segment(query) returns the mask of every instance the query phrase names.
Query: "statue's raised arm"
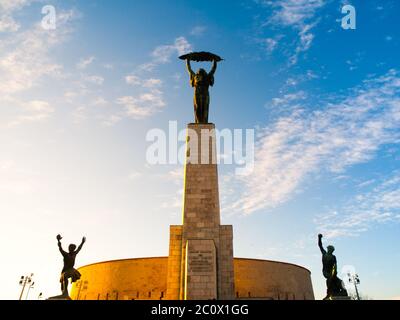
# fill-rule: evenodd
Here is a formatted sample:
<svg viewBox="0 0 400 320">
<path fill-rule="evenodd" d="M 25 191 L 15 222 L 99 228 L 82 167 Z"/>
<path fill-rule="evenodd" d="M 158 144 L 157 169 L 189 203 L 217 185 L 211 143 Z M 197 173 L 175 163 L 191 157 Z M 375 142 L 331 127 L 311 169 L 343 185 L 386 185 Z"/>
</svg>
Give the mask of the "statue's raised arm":
<svg viewBox="0 0 400 320">
<path fill-rule="evenodd" d="M 81 244 L 79 245 L 76 251 L 76 254 L 78 254 L 82 248 L 83 246 L 86 241 L 86 237 L 83 237 L 82 240 Z"/>
<path fill-rule="evenodd" d="M 195 74 L 191 67 L 190 59 L 186 59 L 186 63 L 187 69 L 188 71 L 190 76 L 193 77 Z"/>
<path fill-rule="evenodd" d="M 213 66 L 209 74 L 210 76 L 214 76 L 215 73 L 217 69 L 217 62 L 215 59 L 213 62 Z"/>
<path fill-rule="evenodd" d="M 322 243 L 322 239 L 323 235 L 321 234 L 319 234 L 318 237 L 318 245 L 322 254 L 326 254 L 326 250 L 323 247 Z"/>
<path fill-rule="evenodd" d="M 60 253 L 61 253 L 64 257 L 67 253 L 63 250 L 61 242 L 62 237 L 59 233 L 56 238 L 57 238 L 57 242 Z"/>
</svg>

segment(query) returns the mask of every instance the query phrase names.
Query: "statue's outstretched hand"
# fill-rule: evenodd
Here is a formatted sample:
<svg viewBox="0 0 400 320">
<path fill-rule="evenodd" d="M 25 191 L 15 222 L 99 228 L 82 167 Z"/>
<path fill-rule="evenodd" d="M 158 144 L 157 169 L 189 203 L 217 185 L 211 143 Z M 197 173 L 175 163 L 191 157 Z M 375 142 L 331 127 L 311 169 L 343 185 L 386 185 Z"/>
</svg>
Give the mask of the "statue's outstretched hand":
<svg viewBox="0 0 400 320">
<path fill-rule="evenodd" d="M 82 243 L 85 243 L 86 241 L 86 237 L 83 237 L 82 239 Z"/>
<path fill-rule="evenodd" d="M 57 239 L 59 242 L 62 238 L 60 234 L 58 234 L 56 238 L 57 238 Z"/>
<path fill-rule="evenodd" d="M 318 238 L 320 239 L 324 237 L 323 236 L 322 234 L 318 234 Z"/>
</svg>

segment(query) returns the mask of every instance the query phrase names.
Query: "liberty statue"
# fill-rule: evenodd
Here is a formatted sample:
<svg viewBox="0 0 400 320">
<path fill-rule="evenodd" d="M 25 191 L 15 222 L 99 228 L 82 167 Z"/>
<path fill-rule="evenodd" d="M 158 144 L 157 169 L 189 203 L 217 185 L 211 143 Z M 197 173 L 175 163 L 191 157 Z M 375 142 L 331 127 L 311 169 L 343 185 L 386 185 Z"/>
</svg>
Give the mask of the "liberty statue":
<svg viewBox="0 0 400 320">
<path fill-rule="evenodd" d="M 190 83 L 193 88 L 194 86 L 194 105 L 195 123 L 200 123 L 204 124 L 208 123 L 210 98 L 209 91 L 209 87 L 214 85 L 214 75 L 216 71 L 217 67 L 217 62 L 222 60 L 219 56 L 206 52 L 198 52 L 181 56 L 179 59 L 186 60 L 186 64 L 190 77 Z M 192 70 L 191 61 L 212 61 L 213 63 L 212 69 L 209 73 L 201 67 L 196 73 Z"/>
</svg>

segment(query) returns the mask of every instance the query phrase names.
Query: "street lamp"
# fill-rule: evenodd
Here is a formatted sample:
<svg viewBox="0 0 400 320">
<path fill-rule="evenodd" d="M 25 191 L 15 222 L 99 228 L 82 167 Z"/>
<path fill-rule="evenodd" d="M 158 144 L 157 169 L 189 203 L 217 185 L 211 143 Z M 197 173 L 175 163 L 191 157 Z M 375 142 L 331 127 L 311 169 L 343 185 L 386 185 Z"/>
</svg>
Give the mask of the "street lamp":
<svg viewBox="0 0 400 320">
<path fill-rule="evenodd" d="M 27 300 L 29 295 L 29 293 L 32 287 L 33 289 L 34 287 L 35 282 L 31 282 L 28 288 L 28 289 L 25 300 Z"/>
<path fill-rule="evenodd" d="M 23 295 L 26 285 L 29 285 L 29 290 L 33 285 L 35 283 L 32 283 L 32 278 L 34 274 L 32 273 L 28 276 L 21 276 L 19 283 L 22 287 L 21 293 L 19 299 L 20 300 L 22 300 Z"/>
<path fill-rule="evenodd" d="M 357 298 L 357 300 L 360 300 L 360 298 L 358 290 L 358 286 L 360 283 L 359 277 L 358 274 L 353 274 L 353 275 L 349 273 L 348 272 L 349 282 L 349 283 L 353 283 L 354 285 Z"/>
</svg>

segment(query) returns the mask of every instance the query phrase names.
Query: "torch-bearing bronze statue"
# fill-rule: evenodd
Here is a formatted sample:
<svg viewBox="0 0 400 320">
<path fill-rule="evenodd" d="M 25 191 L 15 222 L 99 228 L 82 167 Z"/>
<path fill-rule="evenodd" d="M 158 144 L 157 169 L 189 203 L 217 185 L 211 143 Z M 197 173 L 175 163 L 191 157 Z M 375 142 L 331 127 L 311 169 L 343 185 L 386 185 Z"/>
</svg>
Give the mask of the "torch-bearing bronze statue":
<svg viewBox="0 0 400 320">
<path fill-rule="evenodd" d="M 190 75 L 190 83 L 193 88 L 194 86 L 194 103 L 195 123 L 208 123 L 210 98 L 209 95 L 209 87 L 214 85 L 214 75 L 216 71 L 217 67 L 217 62 L 223 60 L 218 56 L 214 54 L 206 52 L 196 52 L 181 56 L 179 58 L 186 61 L 187 65 L 187 69 Z M 196 73 L 192 70 L 190 61 L 213 61 L 213 66 L 210 72 L 208 74 L 204 69 L 200 68 Z"/>
</svg>

